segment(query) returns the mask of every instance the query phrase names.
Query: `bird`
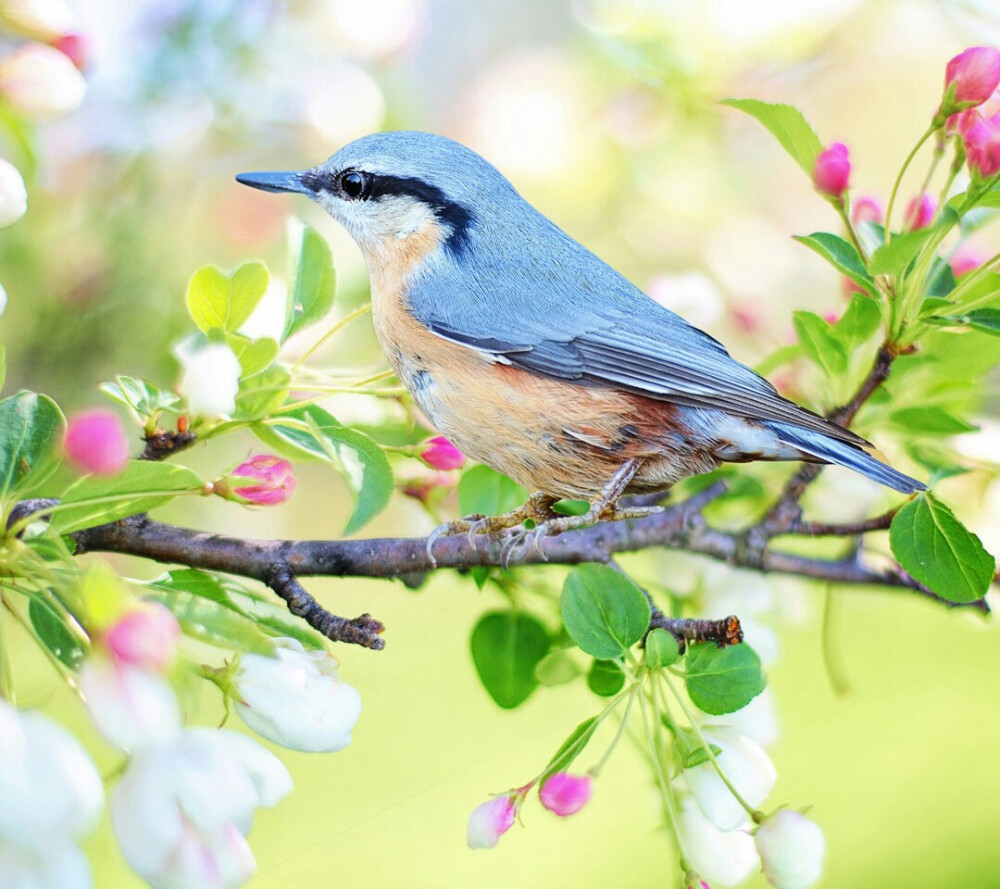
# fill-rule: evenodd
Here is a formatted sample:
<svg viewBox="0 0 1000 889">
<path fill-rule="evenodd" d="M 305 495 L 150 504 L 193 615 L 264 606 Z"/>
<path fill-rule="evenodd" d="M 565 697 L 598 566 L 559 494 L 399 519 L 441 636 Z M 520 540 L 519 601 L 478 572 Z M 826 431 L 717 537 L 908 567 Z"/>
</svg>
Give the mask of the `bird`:
<svg viewBox="0 0 1000 889">
<path fill-rule="evenodd" d="M 716 469 L 722 463 L 798 461 L 845 466 L 905 495 L 924 490 L 926 486 L 874 457 L 875 447 L 854 432 L 781 396 L 771 383 L 732 357 L 722 343 L 655 301 L 527 202 L 502 173 L 478 153 L 446 137 L 418 131 L 389 131 L 358 137 L 316 167 L 299 171 L 240 173 L 235 180 L 259 190 L 303 194 L 328 212 L 355 239 L 369 270 L 374 331 L 395 373 L 433 427 L 471 457 L 503 473 L 532 492 L 525 505 L 501 516 L 470 516 L 444 524 L 428 538 L 427 553 L 433 564 L 432 544 L 442 535 L 467 533 L 474 547 L 476 536 L 508 532 L 522 544 L 527 532 L 540 555 L 544 537 L 603 520 L 642 518 L 661 508 L 621 504 L 623 495 L 658 495 L 685 478 Z M 564 515 L 553 508 L 564 499 L 587 501 L 586 512 Z"/>
</svg>

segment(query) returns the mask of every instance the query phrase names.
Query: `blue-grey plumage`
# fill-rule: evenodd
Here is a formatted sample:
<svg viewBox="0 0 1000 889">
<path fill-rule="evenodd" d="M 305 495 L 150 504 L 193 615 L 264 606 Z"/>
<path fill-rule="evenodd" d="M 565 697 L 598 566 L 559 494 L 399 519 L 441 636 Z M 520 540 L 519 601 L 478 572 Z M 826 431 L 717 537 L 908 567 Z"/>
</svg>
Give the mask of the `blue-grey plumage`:
<svg viewBox="0 0 1000 889">
<path fill-rule="evenodd" d="M 549 495 L 591 498 L 625 460 L 635 460 L 637 469 L 627 482 L 629 491 L 657 490 L 726 461 L 800 459 L 841 464 L 906 494 L 925 486 L 869 455 L 870 445 L 860 436 L 781 397 L 770 383 L 731 357 L 719 342 L 655 302 L 527 203 L 497 169 L 473 151 L 442 137 L 415 131 L 369 135 L 346 146 L 320 166 L 300 173 L 241 174 L 239 181 L 260 188 L 303 192 L 344 225 L 361 247 L 371 271 L 376 333 L 401 379 L 434 424 L 474 457 Z"/>
</svg>

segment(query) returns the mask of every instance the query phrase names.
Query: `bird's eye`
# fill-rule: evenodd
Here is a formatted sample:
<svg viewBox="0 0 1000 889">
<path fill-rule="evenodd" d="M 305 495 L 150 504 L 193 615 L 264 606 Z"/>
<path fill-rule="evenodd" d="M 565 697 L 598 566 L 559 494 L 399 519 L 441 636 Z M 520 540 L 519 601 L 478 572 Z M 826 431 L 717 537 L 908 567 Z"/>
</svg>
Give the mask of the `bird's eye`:
<svg viewBox="0 0 1000 889">
<path fill-rule="evenodd" d="M 367 181 L 367 177 L 363 174 L 357 171 L 350 171 L 343 174 L 340 179 L 340 187 L 344 195 L 350 200 L 356 200 L 362 198 L 366 190 Z"/>
</svg>

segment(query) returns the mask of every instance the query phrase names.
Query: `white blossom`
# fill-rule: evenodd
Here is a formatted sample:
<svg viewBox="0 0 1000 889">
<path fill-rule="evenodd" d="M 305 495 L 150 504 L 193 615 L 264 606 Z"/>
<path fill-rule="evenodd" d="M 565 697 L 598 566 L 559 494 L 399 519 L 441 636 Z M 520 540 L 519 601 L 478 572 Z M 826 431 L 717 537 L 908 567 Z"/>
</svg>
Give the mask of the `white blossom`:
<svg viewBox="0 0 1000 889">
<path fill-rule="evenodd" d="M 706 728 L 704 734 L 709 743 L 720 748 L 721 752 L 716 754 L 716 760 L 729 781 L 749 805 L 756 808 L 764 801 L 776 781 L 776 771 L 769 757 L 762 747 L 748 738 L 730 730 Z M 732 830 L 746 821 L 748 814 L 723 781 L 711 762 L 707 761 L 694 767 L 683 770 L 683 778 L 705 817 L 723 831 Z"/>
<path fill-rule="evenodd" d="M 178 350 L 178 357 L 184 368 L 180 389 L 187 400 L 190 413 L 197 415 L 230 415 L 235 412 L 235 402 L 241 371 L 240 363 L 229 347 L 220 343 L 210 343 L 197 347 Z"/>
<path fill-rule="evenodd" d="M 777 889 L 807 889 L 820 879 L 825 849 L 825 841 L 822 831 L 813 821 L 795 810 L 782 809 L 766 819 L 756 832 L 755 839 L 756 848 L 762 860 L 764 873 L 768 881 Z"/>
<path fill-rule="evenodd" d="M 307 651 L 294 639 L 277 640 L 274 658 L 252 654 L 242 654 L 233 679 L 235 710 L 249 727 L 269 740 L 288 748 L 310 752 L 329 752 L 341 750 L 351 742 L 351 733 L 361 713 L 361 697 L 356 688 L 338 679 L 338 661 L 325 651 Z"/>
<path fill-rule="evenodd" d="M 704 817 L 695 802 L 689 798 L 683 800 L 678 815 L 678 835 L 684 855 L 691 866 L 713 886 L 733 886 L 742 882 L 760 863 L 754 845 L 754 841 L 745 828 L 748 823 L 739 829 L 722 831 Z"/>
<path fill-rule="evenodd" d="M 25 213 L 27 209 L 27 192 L 23 178 L 17 168 L 12 163 L 0 158 L 0 228 L 7 227 L 20 219 Z"/>
<path fill-rule="evenodd" d="M 133 758 L 111 796 L 111 817 L 125 858 L 134 870 L 159 889 L 231 889 L 244 883 L 256 870 L 255 860 L 246 839 L 256 807 L 274 805 L 292 789 L 291 777 L 282 762 L 251 738 L 226 730 L 196 728 L 185 730 L 169 741 L 141 749 Z"/>
<path fill-rule="evenodd" d="M 53 47 L 35 43 L 22 45 L 0 62 L 0 92 L 10 105 L 23 114 L 33 118 L 41 119 L 62 116 L 76 109 L 83 100 L 86 89 L 85 80 L 68 56 Z"/>
<path fill-rule="evenodd" d="M 704 714 L 703 724 L 731 728 L 765 748 L 770 746 L 778 739 L 779 729 L 777 713 L 773 695 L 770 688 L 766 688 L 741 709 L 732 713 L 721 715 Z"/>
<path fill-rule="evenodd" d="M 79 27 L 79 19 L 69 6 L 62 0 L 1 0 L 0 5 L 0 20 L 6 28 L 18 34 L 50 43 Z"/>
<path fill-rule="evenodd" d="M 110 743 L 130 751 L 174 737 L 181 729 L 180 709 L 170 683 L 159 674 L 96 653 L 88 657 L 80 670 L 79 685 L 95 724 Z"/>
</svg>

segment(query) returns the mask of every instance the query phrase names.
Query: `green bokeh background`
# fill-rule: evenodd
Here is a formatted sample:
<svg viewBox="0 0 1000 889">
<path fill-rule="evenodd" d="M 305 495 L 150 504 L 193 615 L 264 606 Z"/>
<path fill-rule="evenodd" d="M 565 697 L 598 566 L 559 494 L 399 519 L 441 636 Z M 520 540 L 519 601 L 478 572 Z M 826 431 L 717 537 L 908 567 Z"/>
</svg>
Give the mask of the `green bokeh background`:
<svg viewBox="0 0 1000 889">
<path fill-rule="evenodd" d="M 182 304 L 185 279 L 202 262 L 230 266 L 257 255 L 284 270 L 283 219 L 293 210 L 329 237 L 340 270 L 339 312 L 366 298 L 366 275 L 353 243 L 313 207 L 240 189 L 231 180 L 239 170 L 307 167 L 369 128 L 416 126 L 460 138 L 501 166 L 526 197 L 643 287 L 659 293 L 750 363 L 788 341 L 791 309 L 838 310 L 844 303 L 835 274 L 788 236 L 835 225 L 801 173 L 755 123 L 714 103 L 733 94 L 798 104 L 825 141 L 849 141 L 858 191 L 886 195 L 893 172 L 937 105 L 945 61 L 967 45 L 1000 41 L 1000 18 L 993 3 L 831 0 L 813 5 L 725 0 L 697 3 L 632 0 L 294 2 L 131 3 L 96 0 L 78 5 L 97 43 L 90 95 L 78 113 L 41 128 L 28 217 L 0 235 L 0 277 L 10 297 L 0 330 L 8 351 L 8 392 L 22 385 L 48 392 L 70 409 L 101 402 L 92 385 L 118 372 L 176 381 L 169 343 L 189 330 Z M 465 820 L 475 804 L 534 775 L 572 727 L 600 707 L 582 685 L 540 690 L 519 710 L 502 713 L 486 696 L 473 672 L 467 638 L 479 615 L 503 602 L 464 579 L 441 575 L 414 592 L 401 584 L 354 580 L 312 580 L 310 589 L 339 614 L 374 613 L 388 626 L 385 652 L 338 650 L 344 677 L 361 689 L 365 709 L 349 748 L 333 756 L 281 753 L 294 775 L 297 791 L 275 809 L 260 812 L 250 838 L 260 867 L 251 887 L 404 886 L 412 887 L 673 886 L 679 877 L 653 783 L 636 744 L 623 745 L 597 783 L 593 802 L 577 817 L 561 822 L 530 800 L 517 827 L 492 852 L 470 852 L 464 842 Z M 822 652 L 823 589 L 774 585 L 775 614 L 754 617 L 779 632 L 779 654 L 768 673 L 780 713 L 781 737 L 772 752 L 780 778 L 769 802 L 808 805 L 829 839 L 824 887 L 1000 887 L 1000 631 L 980 616 L 873 589 L 837 591 L 829 637 L 851 691 L 834 695 Z M 345 489 L 331 472 L 304 466 L 299 494 L 291 506 L 250 514 L 221 503 L 173 505 L 164 515 L 183 524 L 262 536 L 335 536 L 346 522 Z M 20 702 L 43 707 L 79 733 L 106 771 L 117 763 L 41 659 L 13 638 Z M 981 475 L 947 481 L 941 490 L 996 553 L 1000 548 L 1000 498 Z M 98 888 L 135 886 L 106 823 L 88 846 Z M 832 471 L 811 503 L 825 517 L 854 516 L 872 494 Z M 425 534 L 434 522 L 400 496 L 364 534 Z M 643 575 L 683 588 L 707 563 L 654 553 L 633 563 Z M 322 357 L 327 363 L 379 367 L 370 329 L 334 342 Z M 192 455 L 191 464 L 210 473 L 250 449 L 243 440 Z M 190 717 L 210 725 L 223 717 L 217 699 L 206 690 Z M 972 449 L 995 458 L 1000 438 L 988 415 Z M 335 404 L 344 419 L 378 420 L 370 405 Z M 805 379 L 785 381 L 816 405 L 826 397 Z M 114 559 L 122 573 L 153 575 L 160 568 Z M 977 249 L 995 254 L 997 237 L 988 228 Z M 9 144 L 7 154 L 27 170 L 31 162 Z"/>
</svg>

